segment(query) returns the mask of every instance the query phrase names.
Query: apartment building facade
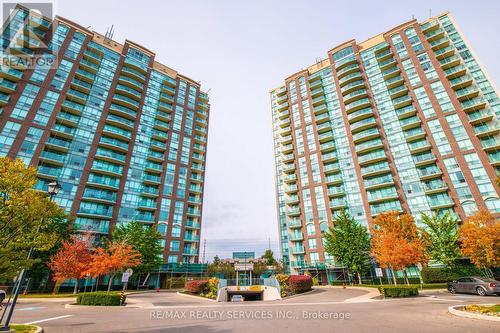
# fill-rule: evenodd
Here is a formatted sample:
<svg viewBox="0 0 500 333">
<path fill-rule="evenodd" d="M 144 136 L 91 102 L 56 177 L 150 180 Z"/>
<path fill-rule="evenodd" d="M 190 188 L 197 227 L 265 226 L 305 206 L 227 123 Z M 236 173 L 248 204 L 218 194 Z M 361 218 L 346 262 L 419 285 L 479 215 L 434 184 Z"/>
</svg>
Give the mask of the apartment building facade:
<svg viewBox="0 0 500 333">
<path fill-rule="evenodd" d="M 379 213 L 394 210 L 413 214 L 418 225 L 422 213 L 450 211 L 462 221 L 479 209 L 489 210 L 495 217 L 500 217 L 500 194 L 495 182 L 500 167 L 500 101 L 498 92 L 451 15 L 447 12 L 419 24 L 415 19 L 360 43 L 351 40 L 330 50 L 327 58 L 286 78 L 284 85 L 270 91 L 273 125 L 278 219 L 282 254 L 291 272 L 318 270 L 321 278 L 331 280 L 341 266 L 323 250 L 321 234 L 331 225 L 336 213 L 343 209 L 349 210 L 356 220 L 368 226 Z"/>
<path fill-rule="evenodd" d="M 0 119 L 0 155 L 22 159 L 27 165 L 36 166 L 39 180 L 35 188 L 46 191 L 48 183 L 57 180 L 62 188 L 55 201 L 71 215 L 76 231 L 93 233 L 97 239 L 109 236 L 115 225 L 136 220 L 147 225 L 156 225 L 163 237 L 164 259 L 167 263 L 198 262 L 209 110 L 208 94 L 200 90 L 200 84 L 155 60 L 155 53 L 129 40 L 122 44 L 61 17 L 50 19 L 18 6 L 5 23 L 2 32 L 2 50 L 12 58 L 29 59 L 39 56 L 51 56 L 57 62 L 52 68 L 41 64 L 29 66 L 20 62 L 15 66 L 2 66 L 0 73 L 0 102 L 2 109 Z"/>
</svg>

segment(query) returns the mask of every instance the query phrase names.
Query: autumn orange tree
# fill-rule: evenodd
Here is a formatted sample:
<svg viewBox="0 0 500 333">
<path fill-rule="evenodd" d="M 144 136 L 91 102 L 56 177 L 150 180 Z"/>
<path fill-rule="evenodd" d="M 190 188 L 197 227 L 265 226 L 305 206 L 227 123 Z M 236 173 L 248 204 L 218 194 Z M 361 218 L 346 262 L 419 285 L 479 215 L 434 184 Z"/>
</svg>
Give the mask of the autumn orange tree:
<svg viewBox="0 0 500 333">
<path fill-rule="evenodd" d="M 375 218 L 371 231 L 372 235 L 372 254 L 382 268 L 390 268 L 394 284 L 398 284 L 395 275 L 395 270 L 403 270 L 406 282 L 409 283 L 405 271 L 406 268 L 419 263 L 426 263 L 427 259 L 424 242 L 419 234 L 413 218 L 410 214 L 404 214 L 400 215 L 396 210 L 392 212 L 386 212 L 382 213 Z"/>
<path fill-rule="evenodd" d="M 500 221 L 496 219 L 486 210 L 481 210 L 470 217 L 461 225 L 459 232 L 460 248 L 463 255 L 470 258 L 471 262 L 477 267 L 483 269 L 500 266 Z"/>
<path fill-rule="evenodd" d="M 62 282 L 68 279 L 76 279 L 76 281 L 73 293 L 76 294 L 78 287 L 78 280 L 84 277 L 88 268 L 88 266 L 91 261 L 91 252 L 89 238 L 87 237 L 80 239 L 76 236 L 72 236 L 70 240 L 64 241 L 61 248 L 57 252 L 50 260 L 48 264 L 53 273 L 53 279 L 57 282 Z"/>
<path fill-rule="evenodd" d="M 114 277 L 128 268 L 135 267 L 141 264 L 141 256 L 139 252 L 135 250 L 129 245 L 123 242 L 117 242 L 113 243 L 110 243 L 107 248 L 97 248 L 91 257 L 91 261 L 86 273 L 93 277 L 97 277 L 108 274 L 109 276 L 108 291 L 110 291 Z"/>
</svg>

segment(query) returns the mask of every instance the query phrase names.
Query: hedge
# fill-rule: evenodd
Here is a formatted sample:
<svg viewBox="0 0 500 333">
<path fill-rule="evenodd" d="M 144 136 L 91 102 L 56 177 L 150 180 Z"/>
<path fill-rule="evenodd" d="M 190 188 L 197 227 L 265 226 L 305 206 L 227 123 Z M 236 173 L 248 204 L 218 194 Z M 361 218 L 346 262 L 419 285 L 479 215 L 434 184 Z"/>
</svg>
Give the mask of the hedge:
<svg viewBox="0 0 500 333">
<path fill-rule="evenodd" d="M 417 296 L 418 294 L 418 287 L 414 286 L 380 286 L 378 289 L 381 294 L 385 297 L 406 297 Z"/>
<path fill-rule="evenodd" d="M 421 272 L 422 278 L 425 283 L 441 283 L 450 282 L 458 279 L 465 276 L 481 276 L 485 273 L 474 266 L 470 265 L 456 265 L 449 268 L 438 268 L 424 267 Z"/>
<path fill-rule="evenodd" d="M 288 284 L 292 292 L 296 293 L 300 293 L 311 290 L 313 282 L 311 276 L 305 275 L 291 275 L 288 280 Z"/>
<path fill-rule="evenodd" d="M 186 282 L 185 287 L 186 291 L 195 294 L 199 294 L 205 291 L 208 287 L 209 281 L 207 280 L 192 280 Z"/>
<path fill-rule="evenodd" d="M 114 292 L 90 292 L 86 293 L 82 293 L 78 294 L 77 299 L 77 304 L 82 305 L 110 306 L 118 306 L 124 303 L 126 299 L 126 295 L 123 295 L 123 299 L 121 299 L 121 294 Z"/>
</svg>

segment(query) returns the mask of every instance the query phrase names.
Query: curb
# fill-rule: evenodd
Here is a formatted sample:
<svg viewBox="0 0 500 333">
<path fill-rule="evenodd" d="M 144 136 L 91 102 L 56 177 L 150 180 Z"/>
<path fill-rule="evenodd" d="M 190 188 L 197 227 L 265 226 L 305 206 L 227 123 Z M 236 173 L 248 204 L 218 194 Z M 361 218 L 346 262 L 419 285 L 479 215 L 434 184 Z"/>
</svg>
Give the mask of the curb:
<svg viewBox="0 0 500 333">
<path fill-rule="evenodd" d="M 39 326 L 34 325 L 32 325 L 36 327 L 36 331 L 33 333 L 42 333 L 44 332 L 43 328 Z"/>
<path fill-rule="evenodd" d="M 313 289 L 317 287 L 312 287 L 314 288 L 310 290 L 302 293 L 292 295 L 284 297 L 281 298 L 281 302 L 283 300 L 293 299 L 292 298 L 298 297 L 312 293 L 317 290 Z"/>
<path fill-rule="evenodd" d="M 183 293 L 178 291 L 178 292 L 175 293 L 178 295 L 193 298 L 197 299 L 206 300 L 212 302 L 217 302 L 217 301 L 212 299 L 200 296 L 191 295 Z"/>
<path fill-rule="evenodd" d="M 460 309 L 462 309 L 466 307 L 463 305 L 454 305 L 456 306 L 452 306 L 448 307 L 448 312 L 456 316 L 474 319 L 484 320 L 495 321 L 500 322 L 500 317 L 496 316 L 492 316 L 479 314 L 470 312 L 467 312 Z M 478 304 L 481 305 L 494 305 L 492 304 Z"/>
</svg>

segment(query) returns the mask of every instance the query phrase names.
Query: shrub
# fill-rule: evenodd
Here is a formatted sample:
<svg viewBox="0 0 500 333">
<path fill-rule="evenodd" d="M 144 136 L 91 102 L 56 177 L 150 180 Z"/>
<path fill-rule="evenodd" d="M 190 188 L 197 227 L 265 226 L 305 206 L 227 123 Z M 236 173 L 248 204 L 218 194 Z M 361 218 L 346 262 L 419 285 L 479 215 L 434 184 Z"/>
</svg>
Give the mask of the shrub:
<svg viewBox="0 0 500 333">
<path fill-rule="evenodd" d="M 465 276 L 481 276 L 485 273 L 474 266 L 470 265 L 461 265 L 463 264 L 447 268 L 439 268 L 423 267 L 421 274 L 423 279 L 425 283 L 439 283 L 450 282 L 458 279 Z"/>
<path fill-rule="evenodd" d="M 406 297 L 417 296 L 418 294 L 418 287 L 416 286 L 381 286 L 377 289 L 379 289 L 380 294 L 386 297 Z"/>
<path fill-rule="evenodd" d="M 121 300 L 121 294 L 114 292 L 91 292 L 87 293 L 82 293 L 78 294 L 77 299 L 77 304 L 82 305 L 110 306 L 118 306 L 124 303 L 126 299 L 126 295 L 123 295 L 123 300 Z"/>
<path fill-rule="evenodd" d="M 292 292 L 296 293 L 300 293 L 311 290 L 312 284 L 313 282 L 311 276 L 303 275 L 291 275 L 288 280 L 288 284 Z"/>
<path fill-rule="evenodd" d="M 200 294 L 204 292 L 208 287 L 209 280 L 192 280 L 186 282 L 185 287 L 186 291 L 195 294 Z"/>
<path fill-rule="evenodd" d="M 216 299 L 217 295 L 218 287 L 219 283 L 219 279 L 215 277 L 208 279 L 208 283 L 206 288 L 206 292 L 205 294 L 201 293 L 201 296 L 208 297 L 206 298 Z"/>
<path fill-rule="evenodd" d="M 276 280 L 277 280 L 280 286 L 281 292 L 281 297 L 286 297 L 288 293 L 288 284 L 289 276 L 284 274 L 277 274 L 276 276 Z"/>
</svg>

